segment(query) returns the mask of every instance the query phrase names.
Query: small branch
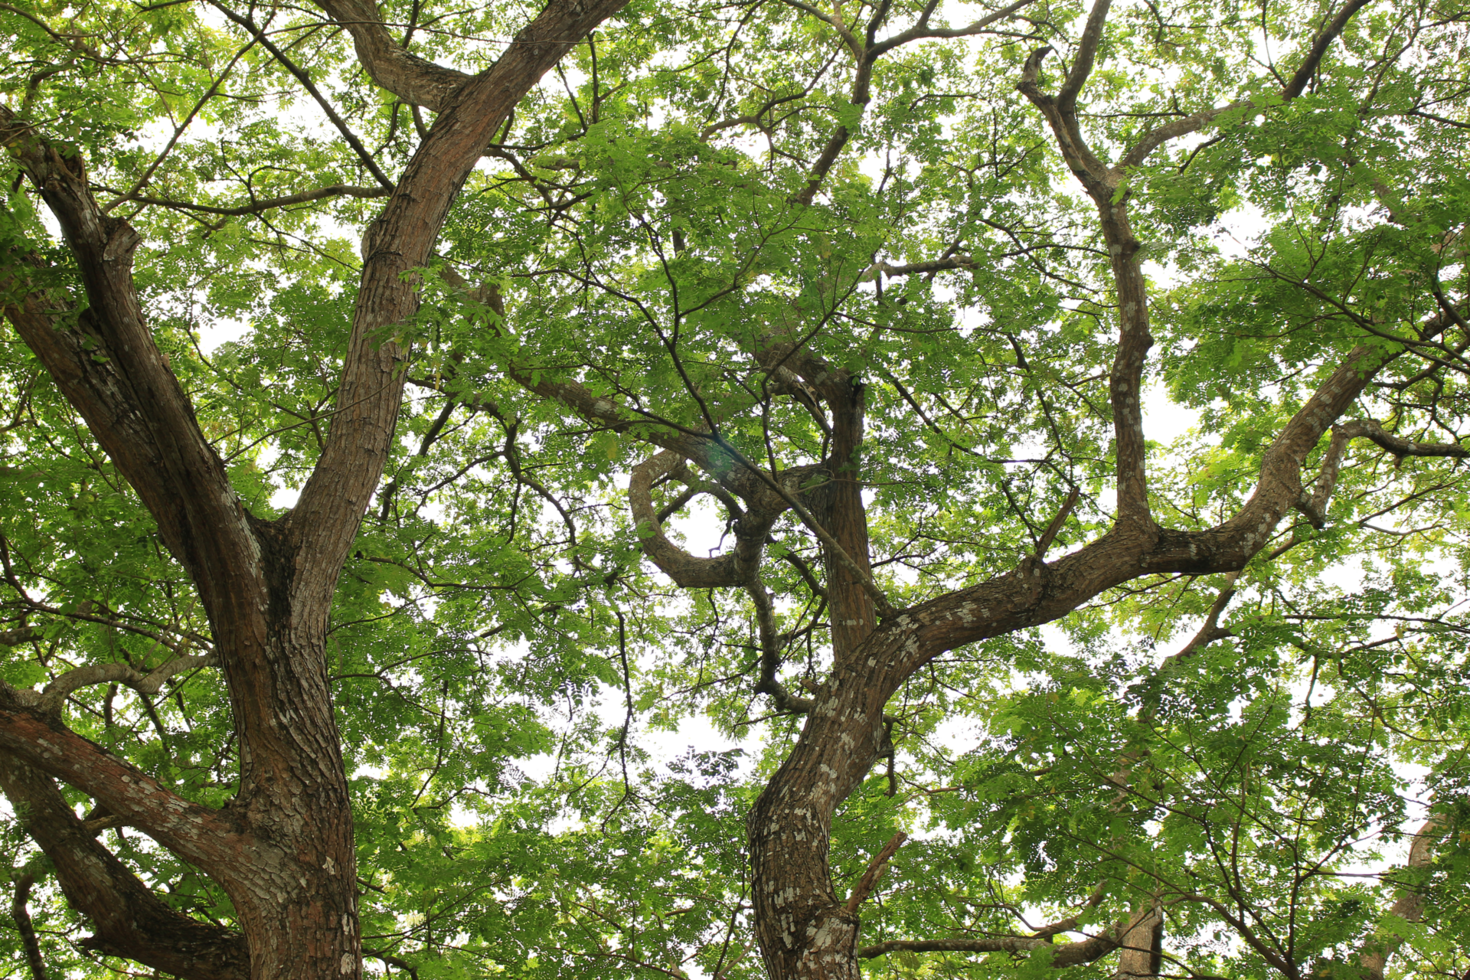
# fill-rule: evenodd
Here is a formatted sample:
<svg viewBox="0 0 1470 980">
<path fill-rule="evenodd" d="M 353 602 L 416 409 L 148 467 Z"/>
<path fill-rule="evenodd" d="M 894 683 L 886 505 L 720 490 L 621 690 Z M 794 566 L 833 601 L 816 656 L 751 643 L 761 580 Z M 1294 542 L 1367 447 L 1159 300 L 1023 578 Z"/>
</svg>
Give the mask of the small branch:
<svg viewBox="0 0 1470 980">
<path fill-rule="evenodd" d="M 1326 507 L 1335 489 L 1348 443 L 1355 438 L 1365 438 L 1401 459 L 1405 457 L 1435 457 L 1470 458 L 1470 450 L 1456 444 L 1418 443 L 1387 432 L 1378 422 L 1368 419 L 1349 422 L 1333 426 L 1331 441 L 1322 462 L 1318 477 L 1309 494 L 1305 489 L 1293 506 L 1318 530 L 1326 525 Z"/>
<path fill-rule="evenodd" d="M 124 200 L 132 201 L 142 204 L 166 207 L 187 211 L 226 216 L 242 216 L 259 213 L 266 210 L 291 206 L 337 196 L 344 196 L 365 199 L 385 197 L 392 193 L 391 188 L 341 184 L 332 184 L 324 187 L 271 198 L 259 199 L 248 204 L 229 207 L 213 206 L 138 195 L 128 195 L 118 199 L 117 203 Z"/>
<path fill-rule="evenodd" d="M 321 108 L 357 155 L 368 171 L 391 193 L 395 185 L 378 166 L 375 159 L 312 81 L 307 72 L 296 64 L 277 46 L 268 38 L 264 30 L 249 17 L 240 15 L 223 4 L 211 0 L 212 5 L 229 19 L 247 31 L 301 84 Z"/>
<path fill-rule="evenodd" d="M 993 24 L 1018 12 L 1036 0 L 1016 0 L 1016 1 L 969 24 L 958 28 L 928 28 L 928 19 L 936 5 L 932 2 L 926 5 L 925 12 L 914 26 L 899 34 L 872 45 L 868 50 L 868 57 L 870 61 L 896 47 L 914 40 L 925 39 L 948 39 L 976 35 Z"/>
<path fill-rule="evenodd" d="M 1316 38 L 1306 57 L 1293 76 L 1282 89 L 1282 98 L 1289 100 L 1300 95 L 1315 73 L 1329 45 L 1344 29 L 1349 20 L 1370 0 L 1350 0 L 1330 23 Z"/>
<path fill-rule="evenodd" d="M 1073 486 L 1062 506 L 1042 534 L 1036 544 L 1034 554 L 1037 559 L 1044 558 L 1046 552 L 1072 512 L 1080 497 L 1080 488 Z"/>
<path fill-rule="evenodd" d="M 1220 617 L 1235 595 L 1239 572 L 1228 572 L 1225 577 L 1225 585 L 1212 603 L 1200 628 L 1187 644 L 1168 659 L 1163 666 L 1164 668 L 1192 657 L 1207 645 L 1230 634 L 1228 630 L 1222 630 L 1219 626 Z"/>
<path fill-rule="evenodd" d="M 24 873 L 16 880 L 14 893 L 11 905 L 11 915 L 19 933 L 33 980 L 48 980 L 43 959 L 34 927 L 27 908 L 30 891 L 35 882 L 34 874 Z"/>
<path fill-rule="evenodd" d="M 854 915 L 863 901 L 869 896 L 890 859 L 907 839 L 907 835 L 901 831 L 893 836 L 874 858 L 845 904 L 845 911 Z"/>
<path fill-rule="evenodd" d="M 418 980 L 418 974 L 416 968 L 400 958 L 384 951 L 363 949 L 361 955 L 377 959 L 390 966 L 395 967 L 409 974 L 412 980 Z"/>
</svg>

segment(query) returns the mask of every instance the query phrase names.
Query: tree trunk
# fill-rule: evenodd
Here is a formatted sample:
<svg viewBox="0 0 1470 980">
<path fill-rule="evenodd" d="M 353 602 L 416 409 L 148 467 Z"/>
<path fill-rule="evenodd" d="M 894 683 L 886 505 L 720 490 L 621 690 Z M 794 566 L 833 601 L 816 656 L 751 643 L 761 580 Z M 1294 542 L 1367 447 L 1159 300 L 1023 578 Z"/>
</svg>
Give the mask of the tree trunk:
<svg viewBox="0 0 1470 980">
<path fill-rule="evenodd" d="M 854 572 L 871 577 L 868 530 L 858 467 L 863 434 L 864 389 L 844 371 L 829 372 L 824 365 L 813 365 L 823 382 L 818 389 L 831 412 L 832 438 L 825 464 L 826 482 L 815 491 L 813 513 L 856 568 L 850 567 L 832 546 L 824 548 L 834 668 L 829 683 L 817 695 L 800 740 L 762 794 L 748 818 L 747 832 L 752 858 L 756 931 L 770 977 L 821 980 L 856 980 L 859 974 L 855 952 L 860 919 L 833 890 L 828 860 L 830 824 L 837 805 L 855 789 L 882 750 L 885 740 L 881 711 L 888 695 L 864 687 L 862 670 L 850 670 L 852 657 L 877 626 L 874 604 Z M 844 688 L 840 677 L 853 679 Z"/>
<path fill-rule="evenodd" d="M 0 105 L 0 137 L 56 218 L 81 274 L 86 303 L 39 287 L 44 260 L 13 248 L 0 272 L 0 293 L 22 298 L 4 311 L 155 519 L 163 542 L 198 588 L 231 702 L 240 755 L 238 796 L 218 812 L 193 804 L 64 727 L 57 703 L 0 683 L 0 784 L 18 805 L 52 817 L 30 820 L 31 834 L 54 861 L 68 899 L 97 926 L 97 947 L 193 980 L 240 980 L 246 958 L 252 980 L 354 979 L 361 975 L 353 820 L 325 659 L 325 642 L 336 581 L 389 455 L 404 383 L 403 350 L 383 330 L 412 316 L 419 304 L 410 271 L 428 265 L 437 236 L 463 182 L 514 105 L 562 56 L 627 0 L 552 0 L 488 70 L 471 77 L 398 56 L 383 62 L 382 27 L 369 4 L 332 0 L 325 5 L 346 19 L 369 70 L 385 69 L 389 85 L 417 70 L 434 94 L 437 117 L 385 208 L 363 237 L 364 267 L 330 437 L 295 509 L 277 522 L 260 521 L 247 512 L 195 418 L 193 407 L 155 344 L 133 282 L 133 254 L 141 239 L 133 227 L 104 213 L 91 193 L 82 158 L 39 137 L 36 128 Z M 61 778 L 211 877 L 232 899 L 243 938 L 193 922 L 169 909 L 77 822 L 47 777 Z"/>
</svg>

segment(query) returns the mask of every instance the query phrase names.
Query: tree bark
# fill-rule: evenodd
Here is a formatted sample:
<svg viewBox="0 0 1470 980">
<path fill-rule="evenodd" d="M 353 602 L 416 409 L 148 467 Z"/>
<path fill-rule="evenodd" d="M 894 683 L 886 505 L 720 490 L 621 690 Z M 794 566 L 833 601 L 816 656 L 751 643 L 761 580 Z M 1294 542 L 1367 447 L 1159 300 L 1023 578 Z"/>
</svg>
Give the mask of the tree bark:
<svg viewBox="0 0 1470 980">
<path fill-rule="evenodd" d="M 252 979 L 361 976 L 353 820 L 324 655 L 330 607 L 338 576 L 388 456 L 403 389 L 405 351 L 386 331 L 414 314 L 418 297 L 409 272 L 427 265 L 449 208 L 493 133 L 529 88 L 590 30 L 627 0 L 552 0 L 491 68 L 471 79 L 419 63 L 438 95 L 440 114 L 363 243 L 365 263 L 332 428 L 324 451 L 293 512 L 273 523 L 248 514 L 150 333 L 132 278 L 132 255 L 141 238 L 130 225 L 104 214 L 91 194 L 82 158 L 52 145 L 0 106 L 0 135 L 56 218 L 79 267 L 86 305 L 35 285 L 40 259 L 24 254 L 0 271 L 5 293 L 24 297 L 4 311 L 157 521 L 163 542 L 198 587 L 231 701 L 241 760 L 239 794 L 222 812 L 195 806 L 71 732 L 29 692 L 0 689 L 0 762 L 7 793 L 55 817 L 55 826 L 32 824 L 34 838 L 59 865 L 66 894 L 92 919 L 107 950 L 195 980 L 238 980 L 247 963 Z M 204 937 L 176 918 L 98 843 L 86 841 L 56 808 L 59 799 L 42 772 L 71 783 L 213 878 L 233 901 L 248 957 L 227 937 Z"/>
<path fill-rule="evenodd" d="M 1177 532 L 1156 524 L 1149 507 L 1141 397 L 1143 367 L 1152 342 L 1139 243 L 1130 228 L 1124 170 L 1104 165 L 1086 144 L 1075 106 L 1097 57 L 1110 3 L 1096 0 L 1088 17 L 1072 66 L 1054 97 L 1040 90 L 1039 72 L 1047 47 L 1030 57 L 1017 88 L 1042 111 L 1065 162 L 1094 200 L 1117 294 L 1117 346 L 1108 384 L 1114 432 L 1116 515 L 1111 531 L 1091 544 L 1050 564 L 1037 554 L 1006 574 L 869 625 L 849 570 L 828 560 L 828 586 L 833 622 L 833 669 L 817 693 L 798 742 L 755 804 L 746 825 L 752 860 L 755 931 L 772 980 L 857 980 L 857 918 L 837 900 L 829 877 L 829 831 L 837 807 L 858 785 L 884 748 L 883 708 L 905 680 L 932 658 L 955 647 L 1054 620 L 1107 589 L 1148 573 L 1236 572 L 1263 547 L 1282 517 L 1302 500 L 1303 461 L 1386 360 L 1370 347 L 1356 348 L 1290 420 L 1264 454 L 1256 491 L 1234 517 L 1204 532 Z M 869 560 L 858 473 L 850 466 L 861 437 L 861 398 L 841 399 L 832 373 L 802 371 L 803 353 L 781 348 L 775 354 L 821 392 L 833 411 L 832 483 L 823 490 L 823 523 L 835 534 L 841 531 L 848 554 L 866 570 Z M 1125 948 L 1119 971 L 1133 976 L 1154 974 L 1162 923 L 1153 907 L 1136 910 L 1116 942 Z M 1282 91 L 1284 99 L 1296 97 L 1330 42 L 1363 3 L 1352 0 L 1315 40 L 1303 68 Z M 1147 135 L 1128 159 L 1133 165 L 1183 128 Z M 1214 117 L 1201 113 L 1196 128 Z"/>
</svg>

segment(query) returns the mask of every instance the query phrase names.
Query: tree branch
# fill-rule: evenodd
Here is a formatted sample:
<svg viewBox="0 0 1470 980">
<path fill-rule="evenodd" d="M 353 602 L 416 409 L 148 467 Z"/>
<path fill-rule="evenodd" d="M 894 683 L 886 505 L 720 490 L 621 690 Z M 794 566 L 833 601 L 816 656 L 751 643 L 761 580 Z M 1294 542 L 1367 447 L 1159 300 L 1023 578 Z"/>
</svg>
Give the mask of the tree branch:
<svg viewBox="0 0 1470 980">
<path fill-rule="evenodd" d="M 32 920 L 27 907 L 30 891 L 35 882 L 34 874 L 24 873 L 15 880 L 11 908 L 11 916 L 21 937 L 21 942 L 33 980 L 48 980 L 43 958 Z"/>
<path fill-rule="evenodd" d="M 265 31 L 250 18 L 237 13 L 216 0 L 211 0 L 211 4 L 229 19 L 244 29 L 274 57 L 307 91 L 358 157 L 365 167 L 384 188 L 391 192 L 395 185 L 379 167 L 372 153 L 368 151 L 328 99 L 320 92 L 306 71 L 299 66 L 280 48 L 271 41 Z"/>
<path fill-rule="evenodd" d="M 1101 41 L 1111 0 L 1094 0 L 1073 64 L 1055 98 L 1057 109 L 1065 114 L 1075 113 L 1076 101 L 1094 66 L 1097 50 Z"/>
<path fill-rule="evenodd" d="M 863 901 L 870 895 L 890 859 L 908 838 L 904 832 L 899 831 L 890 839 L 873 859 L 846 902 L 844 908 L 850 914 L 856 914 Z"/>
<path fill-rule="evenodd" d="M 892 49 L 915 40 L 930 39 L 943 39 L 973 36 L 982 32 L 991 25 L 1013 15 L 1036 0 L 1015 0 L 1017 1 L 961 27 L 953 28 L 929 28 L 927 13 L 912 28 L 867 47 L 867 58 L 873 60 Z M 935 4 L 931 3 L 927 9 L 932 12 Z"/>
<path fill-rule="evenodd" d="M 19 691 L 0 680 L 0 756 L 7 754 L 84 792 L 176 854 L 193 863 L 218 880 L 231 881 L 239 873 L 239 848 L 269 848 L 264 842 L 252 839 L 223 814 L 183 799 L 140 770 L 71 731 L 39 707 L 41 696 L 31 691 Z"/>
<path fill-rule="evenodd" d="M 1330 44 L 1341 34 L 1350 19 L 1371 0 L 1349 0 L 1328 25 L 1317 36 L 1302 63 L 1281 91 L 1283 99 L 1289 100 L 1297 97 L 1303 92 L 1315 73 Z"/>
<path fill-rule="evenodd" d="M 41 694 L 38 706 L 43 711 L 56 714 L 67 696 L 83 687 L 106 683 L 121 683 L 147 696 L 156 695 L 166 681 L 183 671 L 217 665 L 215 654 L 196 656 L 181 656 L 166 662 L 145 675 L 124 663 L 99 664 L 76 668 L 63 674 L 48 684 Z"/>
<path fill-rule="evenodd" d="M 334 415 L 327 443 L 293 510 L 282 521 L 281 531 L 302 561 L 295 579 L 312 590 L 295 596 L 296 610 L 322 609 L 329 603 L 341 567 L 386 464 L 403 390 L 405 349 L 394 337 L 391 329 L 412 319 L 419 302 L 413 271 L 427 266 L 452 202 L 498 128 L 526 92 L 592 28 L 622 7 L 626 0 L 551 0 L 532 22 L 519 32 L 494 65 L 464 84 L 442 108 L 381 215 L 364 234 L 362 277 Z"/>
<path fill-rule="evenodd" d="M 412 54 L 389 33 L 379 17 L 375 5 L 367 0 L 317 0 L 317 4 L 352 37 L 358 60 L 376 83 L 406 103 L 439 112 L 471 77 L 463 72 L 443 67 Z"/>
<path fill-rule="evenodd" d="M 932 940 L 894 940 L 859 948 L 855 954 L 860 958 L 873 958 L 897 951 L 926 952 L 1007 953 L 1011 954 L 1028 953 L 1044 948 L 1051 949 L 1050 965 L 1059 968 L 1091 963 L 1123 946 L 1125 936 L 1140 924 L 1140 916 L 1136 915 L 1128 920 L 1115 924 L 1097 936 L 1069 943 L 1053 943 L 1050 937 L 1016 937 L 1008 936 L 967 939 L 963 938 Z"/>
<path fill-rule="evenodd" d="M 68 904 L 91 921 L 95 934 L 78 945 L 104 954 L 129 958 L 158 970 L 190 980 L 249 980 L 249 954 L 241 934 L 196 920 L 169 907 L 96 838 L 95 833 L 77 817 L 50 779 L 11 754 L 0 750 L 0 786 L 24 827 L 50 860 Z"/>
<path fill-rule="evenodd" d="M 324 187 L 271 198 L 258 199 L 247 204 L 228 207 L 207 205 L 139 195 L 131 195 L 118 199 L 149 205 L 160 206 L 187 211 L 224 216 L 243 216 L 339 196 L 367 199 L 385 197 L 392 193 L 391 188 L 338 184 L 332 184 Z"/>
<path fill-rule="evenodd" d="M 628 498 L 644 554 L 679 586 L 685 588 L 739 587 L 745 584 L 759 561 L 765 537 L 774 521 L 774 516 L 767 518 L 754 511 L 749 511 L 737 521 L 736 545 L 733 551 L 711 558 L 696 557 L 669 541 L 663 530 L 661 517 L 652 504 L 652 486 L 669 474 L 676 474 L 686 463 L 682 457 L 665 450 L 635 465 L 631 471 Z"/>
</svg>

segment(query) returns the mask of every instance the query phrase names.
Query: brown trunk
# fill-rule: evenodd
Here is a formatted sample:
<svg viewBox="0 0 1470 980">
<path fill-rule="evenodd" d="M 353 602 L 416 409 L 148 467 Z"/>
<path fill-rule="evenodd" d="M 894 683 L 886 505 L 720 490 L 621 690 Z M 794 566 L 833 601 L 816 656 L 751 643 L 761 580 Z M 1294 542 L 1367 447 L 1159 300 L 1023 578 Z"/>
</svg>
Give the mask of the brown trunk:
<svg viewBox="0 0 1470 980">
<path fill-rule="evenodd" d="M 864 669 L 852 670 L 851 659 L 877 626 L 873 600 L 833 548 L 824 548 L 834 667 L 828 684 L 818 695 L 799 743 L 766 788 L 748 818 L 747 831 L 752 858 L 756 931 L 769 974 L 774 978 L 800 977 L 815 980 L 855 980 L 859 976 L 856 953 L 859 918 L 834 891 L 828 861 L 830 824 L 837 805 L 855 789 L 882 750 L 885 740 L 881 711 L 887 696 L 865 696 Z M 825 469 L 827 480 L 814 494 L 813 514 L 862 574 L 871 576 L 868 530 L 857 457 L 863 440 L 864 389 L 841 370 L 827 376 L 819 390 L 831 412 L 832 436 Z"/>
<path fill-rule="evenodd" d="M 193 980 L 239 980 L 245 961 L 237 935 L 205 928 L 170 911 L 68 814 L 48 776 L 63 779 L 207 874 L 222 887 L 235 906 L 253 980 L 354 980 L 361 975 L 353 821 L 324 653 L 332 597 L 341 568 L 389 454 L 404 381 L 402 351 L 385 329 L 412 316 L 419 302 L 409 272 L 426 265 L 449 208 L 494 131 L 533 84 L 590 30 L 627 0 L 553 0 L 488 70 L 471 78 L 419 63 L 418 69 L 437 96 L 439 114 L 380 217 L 363 237 L 364 269 L 328 444 L 291 514 L 271 524 L 248 515 L 195 419 L 193 408 L 154 342 L 133 284 L 131 259 L 140 239 L 134 228 L 103 213 L 92 196 L 81 157 L 54 146 L 0 105 L 0 135 L 62 227 L 87 292 L 85 305 L 34 286 L 42 259 L 12 251 L 0 273 L 0 290 L 23 298 L 4 311 L 158 522 L 161 539 L 198 587 L 230 698 L 241 757 L 238 797 L 218 813 L 190 803 L 69 730 L 37 694 L 0 685 L 0 783 L 14 801 L 55 818 L 30 830 L 54 862 L 68 898 L 95 922 L 99 947 Z M 371 5 L 350 5 L 358 40 L 376 36 L 361 16 Z M 416 62 L 397 59 L 388 75 L 400 82 Z"/>
</svg>

